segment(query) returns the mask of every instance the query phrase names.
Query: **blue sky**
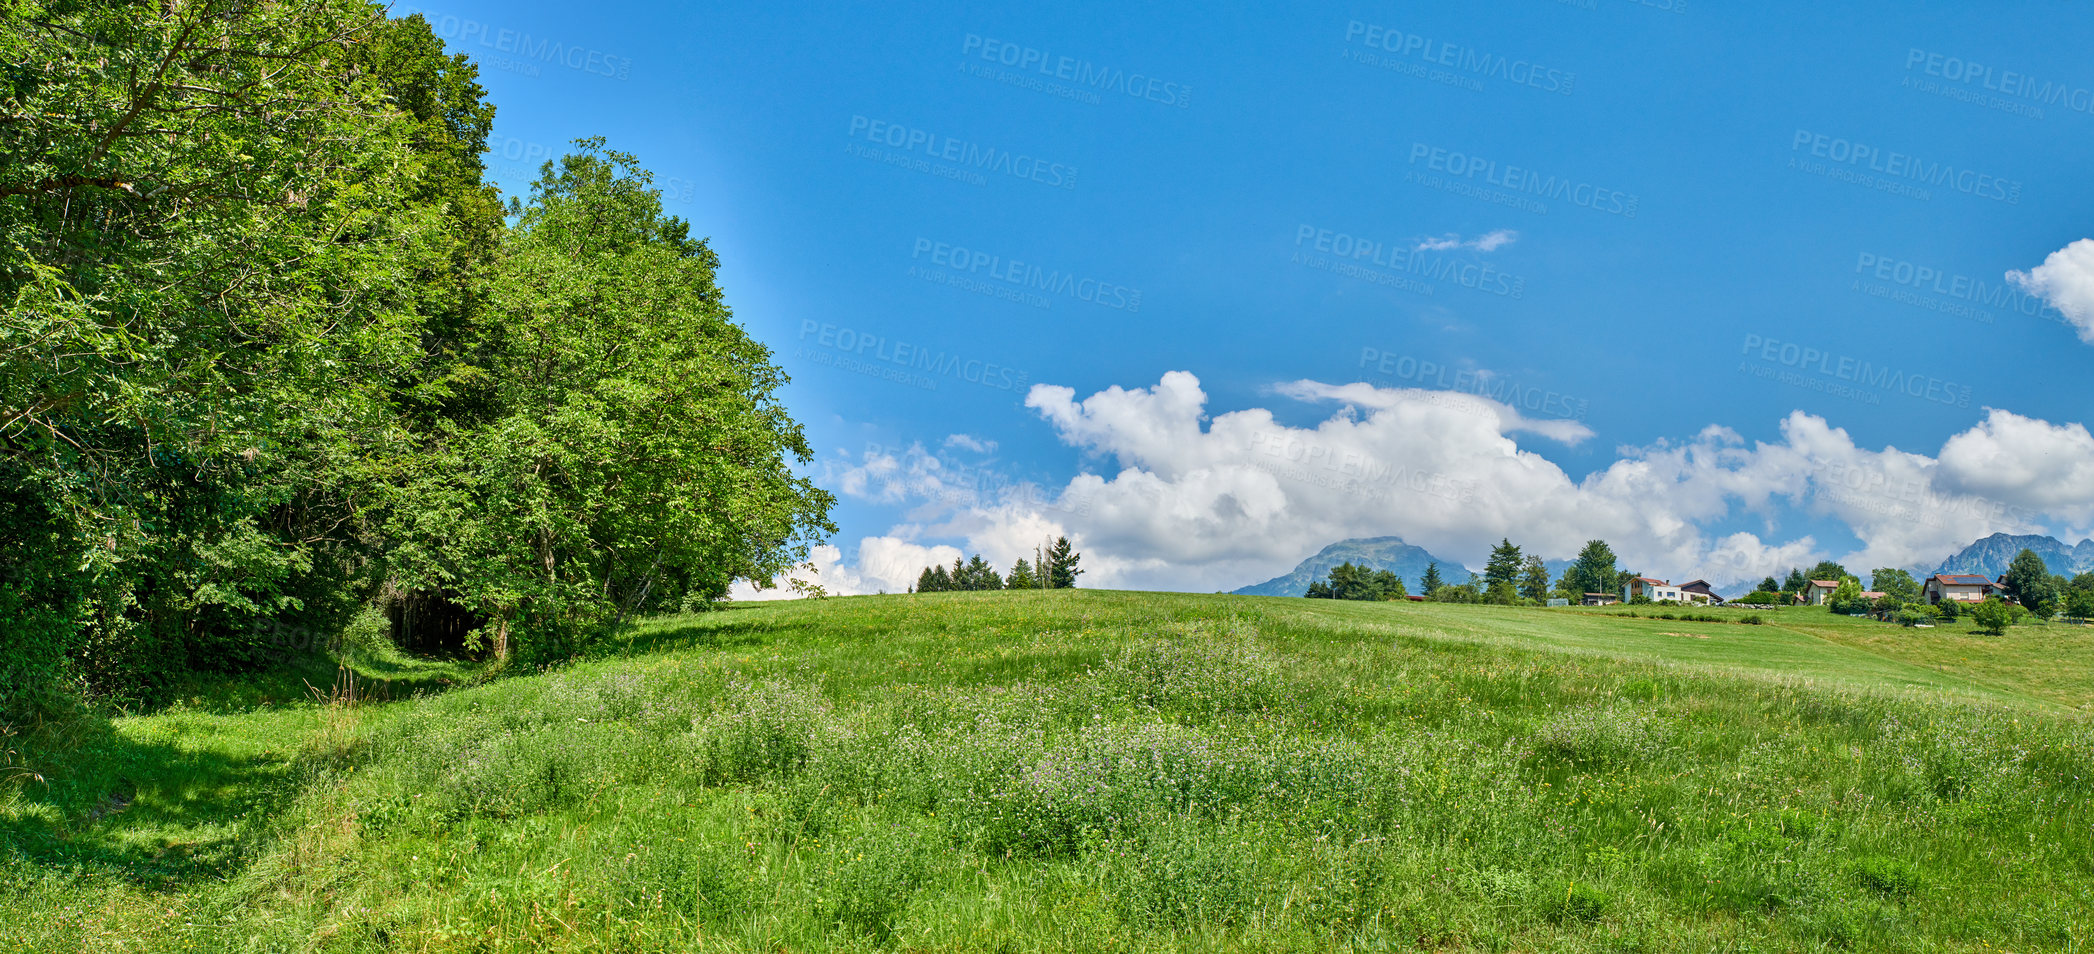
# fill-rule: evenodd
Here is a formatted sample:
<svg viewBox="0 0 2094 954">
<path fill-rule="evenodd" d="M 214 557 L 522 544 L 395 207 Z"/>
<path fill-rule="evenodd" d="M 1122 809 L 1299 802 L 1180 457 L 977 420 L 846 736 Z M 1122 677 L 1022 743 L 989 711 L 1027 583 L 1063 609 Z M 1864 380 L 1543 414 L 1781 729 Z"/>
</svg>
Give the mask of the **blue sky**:
<svg viewBox="0 0 2094 954">
<path fill-rule="evenodd" d="M 1099 585 L 1208 590 L 1254 583 L 1341 536 L 1394 532 L 1475 566 L 1501 534 L 1555 557 L 1597 535 L 1653 575 L 1742 579 L 1820 556 L 1921 567 L 1993 529 L 2080 535 L 2094 522 L 2094 456 L 2086 438 L 2089 346 L 2071 318 L 2087 315 L 2094 191 L 2083 171 L 2094 131 L 2094 14 L 2057 5 L 1723 4 L 1693 0 L 1334 5 L 1224 16 L 1158 7 L 912 4 L 807 12 L 766 5 L 444 3 L 418 6 L 455 49 L 475 56 L 497 113 L 493 167 L 505 188 L 521 192 L 538 160 L 575 136 L 604 135 L 655 171 L 671 208 L 712 239 L 736 315 L 794 377 L 784 396 L 821 453 L 812 471 L 840 495 L 837 535 L 816 570 L 837 593 L 888 588 L 926 560 L 979 550 L 1006 564 L 1046 531 L 1075 535 Z"/>
</svg>

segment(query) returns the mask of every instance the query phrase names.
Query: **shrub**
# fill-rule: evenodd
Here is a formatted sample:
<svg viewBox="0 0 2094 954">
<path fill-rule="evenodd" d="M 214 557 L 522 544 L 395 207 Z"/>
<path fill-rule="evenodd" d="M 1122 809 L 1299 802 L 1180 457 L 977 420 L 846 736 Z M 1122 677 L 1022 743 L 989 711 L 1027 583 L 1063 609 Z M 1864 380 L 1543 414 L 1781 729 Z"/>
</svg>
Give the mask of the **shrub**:
<svg viewBox="0 0 2094 954">
<path fill-rule="evenodd" d="M 1760 625 L 1764 623 L 1763 619 L 1760 615 L 1756 614 L 1748 614 L 1740 618 L 1738 622 L 1747 625 Z"/>
<path fill-rule="evenodd" d="M 1769 605 L 1779 606 L 1789 602 L 1782 594 L 1761 590 L 1750 593 L 1733 602 L 1748 604 Z"/>
<path fill-rule="evenodd" d="M 1997 598 L 1989 598 L 1971 610 L 1970 615 L 1980 631 L 1990 635 L 2002 635 L 2007 627 L 2016 622 L 2011 608 Z"/>
</svg>

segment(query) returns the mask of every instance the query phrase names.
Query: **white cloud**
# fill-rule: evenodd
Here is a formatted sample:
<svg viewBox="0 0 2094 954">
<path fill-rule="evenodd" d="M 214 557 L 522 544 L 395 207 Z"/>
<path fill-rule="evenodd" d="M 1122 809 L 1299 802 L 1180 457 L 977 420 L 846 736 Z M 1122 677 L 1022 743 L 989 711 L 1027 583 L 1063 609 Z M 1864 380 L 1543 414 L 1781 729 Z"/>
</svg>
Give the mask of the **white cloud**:
<svg viewBox="0 0 2094 954">
<path fill-rule="evenodd" d="M 1489 252 L 1510 244 L 1518 238 L 1516 230 L 1498 229 L 1465 242 L 1458 233 L 1448 233 L 1443 236 L 1421 240 L 1415 247 L 1418 251 L 1442 251 L 1466 248 L 1484 252 Z"/>
<path fill-rule="evenodd" d="M 2077 327 L 2080 339 L 2094 344 L 2094 239 L 2080 239 L 2047 256 L 2043 264 L 2027 271 L 2008 271 L 2006 278 L 2031 293 L 2045 299 Z"/>
<path fill-rule="evenodd" d="M 1945 485 L 2029 511 L 2063 512 L 2082 522 L 2094 514 L 2094 437 L 2082 423 L 2057 425 L 1998 409 L 1988 409 L 1988 417 L 1974 428 L 1951 437 L 1941 449 L 1939 462 Z"/>
<path fill-rule="evenodd" d="M 998 443 L 992 440 L 986 440 L 967 434 L 956 433 L 947 436 L 942 445 L 947 448 L 959 448 L 985 454 L 992 453 L 996 450 Z"/>
<path fill-rule="evenodd" d="M 1173 370 L 1149 388 L 1110 387 L 1080 399 L 1072 388 L 1036 384 L 1025 399 L 1065 443 L 1098 458 L 1057 489 L 1011 484 L 990 495 L 953 496 L 950 466 L 921 450 L 869 456 L 842 476 L 869 498 L 921 502 L 911 524 L 860 542 L 858 566 L 822 568 L 826 578 L 865 591 L 881 581 L 897 593 L 929 562 L 950 563 L 961 549 L 918 545 L 917 538 L 961 541 L 1003 568 L 1044 540 L 1066 533 L 1083 553 L 1088 586 L 1204 591 L 1233 588 L 1283 572 L 1320 547 L 1348 537 L 1392 535 L 1476 567 L 1501 536 L 1547 558 L 1568 558 L 1589 538 L 1609 540 L 1627 568 L 1680 581 L 1700 577 L 1727 588 L 1831 556 L 1858 570 L 1931 563 L 1985 533 L 2055 529 L 2052 518 L 2094 518 L 2094 438 L 2079 424 L 2055 425 L 2001 411 L 1945 444 L 1938 458 L 1890 447 L 1867 449 L 1820 417 L 1796 411 L 1781 422 L 1781 439 L 1748 443 L 1730 428 L 1711 424 L 1686 439 L 1618 449 L 1614 462 L 1578 480 L 1517 441 L 1520 434 L 1573 443 L 1593 436 L 1580 422 L 1527 419 L 1511 407 L 1466 393 L 1294 381 L 1273 388 L 1279 397 L 1338 407 L 1315 426 L 1290 427 L 1258 407 L 1208 415 L 1208 398 L 1194 374 Z M 1838 553 L 1809 534 L 1782 539 L 1780 518 L 1797 511 L 1835 520 L 1849 528 L 1860 545 Z M 1756 534 L 1735 526 L 1752 518 L 1765 522 Z"/>
<path fill-rule="evenodd" d="M 760 601 L 799 598 L 805 594 L 805 586 L 793 586 L 791 581 L 820 586 L 826 594 L 835 596 L 871 594 L 879 592 L 902 593 L 914 584 L 924 568 L 936 565 L 949 565 L 962 554 L 958 548 L 947 545 L 926 546 L 892 536 L 862 538 L 857 549 L 857 559 L 849 567 L 842 564 L 842 550 L 832 545 L 818 545 L 810 549 L 810 561 L 785 575 L 774 588 L 759 590 L 745 580 L 735 582 L 728 595 L 732 601 Z"/>
</svg>

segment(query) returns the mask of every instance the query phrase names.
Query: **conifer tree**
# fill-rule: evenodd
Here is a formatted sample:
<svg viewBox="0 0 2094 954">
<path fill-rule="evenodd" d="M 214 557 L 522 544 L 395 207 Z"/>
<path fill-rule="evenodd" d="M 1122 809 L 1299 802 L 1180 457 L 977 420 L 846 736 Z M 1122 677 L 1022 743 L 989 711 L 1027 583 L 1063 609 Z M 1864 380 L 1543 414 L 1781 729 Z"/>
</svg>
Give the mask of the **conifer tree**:
<svg viewBox="0 0 2094 954">
<path fill-rule="evenodd" d="M 1075 578 L 1083 572 L 1078 566 L 1081 554 L 1072 550 L 1072 546 L 1066 535 L 1058 538 L 1050 548 L 1047 557 L 1047 577 L 1050 588 L 1075 588 Z"/>
</svg>

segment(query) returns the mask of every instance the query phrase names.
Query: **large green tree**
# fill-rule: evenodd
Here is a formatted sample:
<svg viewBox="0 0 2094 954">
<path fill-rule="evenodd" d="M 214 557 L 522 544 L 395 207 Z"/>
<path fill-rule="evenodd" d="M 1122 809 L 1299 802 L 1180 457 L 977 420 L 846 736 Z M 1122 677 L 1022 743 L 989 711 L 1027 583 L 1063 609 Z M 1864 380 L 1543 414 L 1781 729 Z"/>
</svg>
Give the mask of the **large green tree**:
<svg viewBox="0 0 2094 954">
<path fill-rule="evenodd" d="M 1537 602 L 1544 602 L 1548 599 L 1550 584 L 1549 575 L 1544 562 L 1538 555 L 1530 555 L 1526 559 L 1522 569 L 1519 587 L 1519 593 L 1523 598 Z"/>
<path fill-rule="evenodd" d="M 1872 590 L 1884 593 L 1886 597 L 1901 603 L 1917 602 L 1922 599 L 1921 586 L 1907 570 L 1895 568 L 1878 568 L 1871 571 L 1870 581 Z"/>
<path fill-rule="evenodd" d="M 1581 595 L 1588 592 L 1601 593 L 1613 593 L 1618 591 L 1617 578 L 1617 557 L 1609 545 L 1602 540 L 1594 539 L 1586 543 L 1572 565 L 1565 573 L 1567 587 Z"/>
<path fill-rule="evenodd" d="M 2055 613 L 2058 595 L 2053 578 L 2041 557 L 2025 547 L 2011 561 L 2001 581 L 2021 606 L 2042 615 L 2046 605 Z"/>
<path fill-rule="evenodd" d="M 276 617 L 319 629 L 339 620 L 377 581 L 368 531 L 369 489 L 405 445 L 401 406 L 442 395 L 425 342 L 470 309 L 462 287 L 501 223 L 478 163 L 491 113 L 462 58 L 446 58 L 421 21 L 388 21 L 368 4 L 340 0 L 264 5 L 209 0 L 175 5 L 12 2 L 0 24 L 0 52 L 8 67 L 0 114 L 0 516 L 7 539 L 36 545 L 0 548 L 0 614 L 22 621 L 23 636 L 0 648 L 0 715 L 61 676 L 120 698 L 150 699 L 180 667 L 251 667 L 271 660 Z"/>
<path fill-rule="evenodd" d="M 1484 585 L 1487 591 L 1503 584 L 1507 587 L 1517 586 L 1523 564 L 1522 548 L 1510 543 L 1509 538 L 1501 538 L 1501 542 L 1492 549 L 1486 565 Z"/>
<path fill-rule="evenodd" d="M 452 595 L 487 621 L 486 636 L 499 657 L 520 637 L 533 658 L 565 654 L 575 640 L 636 609 L 722 594 L 736 577 L 767 581 L 801 559 L 820 533 L 834 531 L 826 516 L 832 497 L 792 470 L 812 457 L 801 430 L 775 398 L 785 379 L 766 349 L 735 324 L 714 279 L 719 260 L 682 220 L 663 214 L 659 192 L 634 157 L 591 139 L 545 171 L 503 242 L 486 303 L 497 318 L 475 344 L 485 357 L 484 411 L 443 421 L 410 480 L 398 487 L 391 529 L 399 542 L 392 564 L 406 583 Z"/>
</svg>

